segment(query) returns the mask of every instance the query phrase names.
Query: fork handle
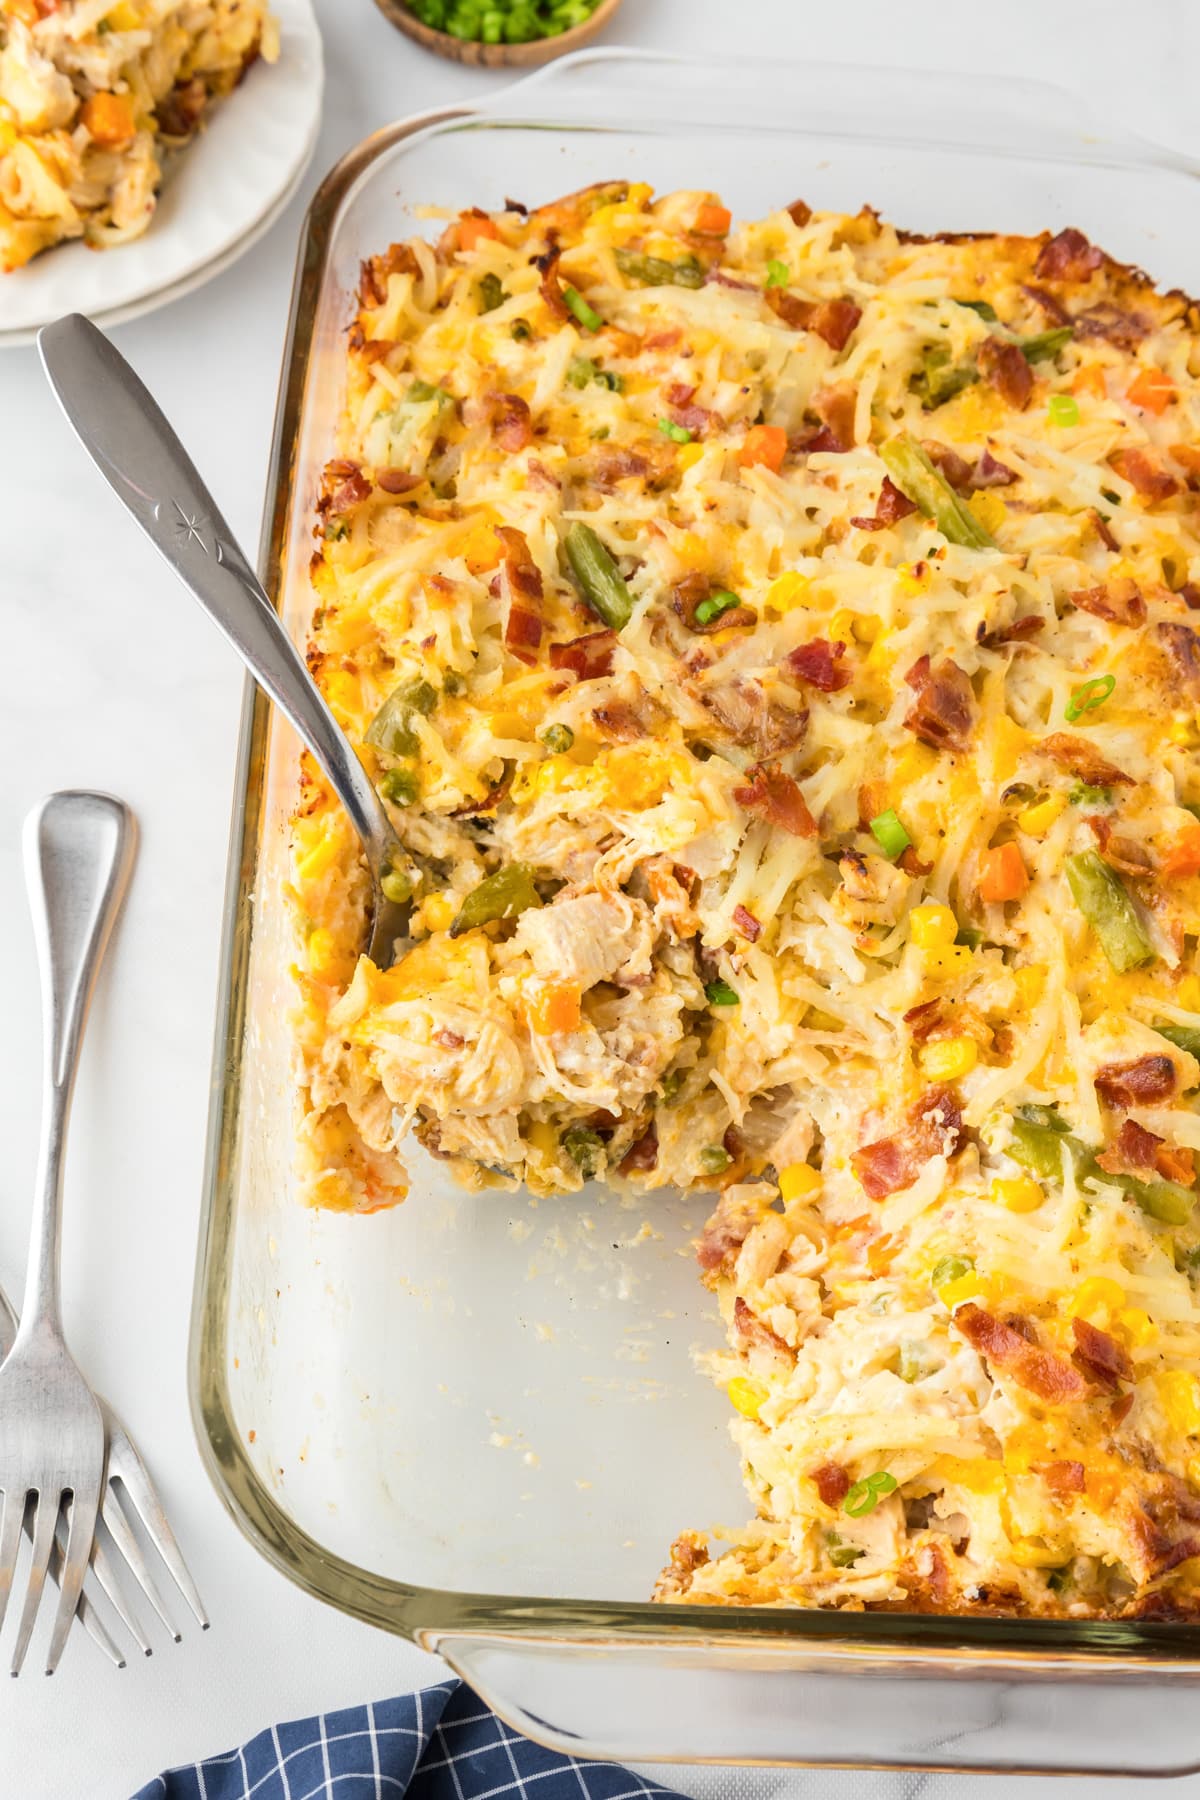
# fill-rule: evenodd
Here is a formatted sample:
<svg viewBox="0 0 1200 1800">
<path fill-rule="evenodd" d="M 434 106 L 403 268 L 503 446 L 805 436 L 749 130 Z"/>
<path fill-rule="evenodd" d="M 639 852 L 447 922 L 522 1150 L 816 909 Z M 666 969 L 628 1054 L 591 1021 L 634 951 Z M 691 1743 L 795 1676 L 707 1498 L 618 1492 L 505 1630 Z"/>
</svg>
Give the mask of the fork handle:
<svg viewBox="0 0 1200 1800">
<path fill-rule="evenodd" d="M 60 1230 L 64 1149 L 81 1043 L 96 976 L 127 886 L 134 856 L 136 829 L 133 813 L 121 801 L 99 792 L 63 791 L 45 798 L 26 818 L 23 839 L 24 868 L 32 917 L 42 995 L 44 1062 L 43 1118 L 35 1193 L 34 1223 L 20 1331 L 23 1337 L 60 1322 Z"/>
</svg>

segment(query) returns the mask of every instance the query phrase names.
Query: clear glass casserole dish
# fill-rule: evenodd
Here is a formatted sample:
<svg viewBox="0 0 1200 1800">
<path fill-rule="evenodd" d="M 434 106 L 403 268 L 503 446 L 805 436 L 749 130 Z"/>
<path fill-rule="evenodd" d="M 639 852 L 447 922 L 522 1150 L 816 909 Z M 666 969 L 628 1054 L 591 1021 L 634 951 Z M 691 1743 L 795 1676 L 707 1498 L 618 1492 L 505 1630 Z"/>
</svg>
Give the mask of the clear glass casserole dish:
<svg viewBox="0 0 1200 1800">
<path fill-rule="evenodd" d="M 465 1196 L 413 1145 L 413 1194 L 402 1208 L 368 1217 L 309 1213 L 295 1199 L 289 1062 L 290 930 L 280 893 L 298 756 L 293 734 L 248 692 L 234 821 L 208 1171 L 191 1349 L 193 1410 L 210 1473 L 241 1528 L 273 1562 L 319 1598 L 439 1652 L 510 1722 L 570 1752 L 643 1760 L 855 1764 L 963 1769 L 1169 1773 L 1200 1766 L 1178 1689 L 1200 1678 L 1200 1634 L 1187 1626 L 656 1606 L 645 1600 L 678 1528 L 746 1517 L 721 1397 L 691 1370 L 693 1347 L 716 1343 L 719 1326 L 691 1265 L 703 1200 Z M 1197 167 L 1145 145 L 1110 138 L 1053 88 L 924 79 L 916 108 L 910 86 L 885 71 L 659 59 L 615 50 L 571 57 L 487 102 L 421 115 L 368 138 L 331 173 L 314 202 L 301 248 L 276 429 L 262 563 L 267 588 L 301 638 L 312 602 L 307 578 L 313 505 L 339 413 L 343 339 L 361 259 L 419 228 L 411 209 L 543 200 L 602 178 L 717 189 L 741 216 L 803 197 L 818 207 L 853 210 L 865 200 L 911 231 L 1079 227 L 1119 258 L 1147 264 L 1161 283 L 1200 288 L 1200 254 L 1182 231 Z"/>
</svg>

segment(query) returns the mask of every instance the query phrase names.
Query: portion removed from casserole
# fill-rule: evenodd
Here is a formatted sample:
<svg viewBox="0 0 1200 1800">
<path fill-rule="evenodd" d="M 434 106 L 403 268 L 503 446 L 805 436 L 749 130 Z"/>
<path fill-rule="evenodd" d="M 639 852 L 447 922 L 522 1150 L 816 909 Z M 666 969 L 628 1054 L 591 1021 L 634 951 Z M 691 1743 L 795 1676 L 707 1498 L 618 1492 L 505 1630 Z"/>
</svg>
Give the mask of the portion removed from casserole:
<svg viewBox="0 0 1200 1800">
<path fill-rule="evenodd" d="M 161 153 L 185 144 L 200 127 L 213 100 L 229 93 L 258 55 L 272 61 L 278 56 L 278 31 L 264 0 L 0 0 L 0 271 L 13 271 L 53 244 L 81 237 L 93 248 L 105 248 L 140 236 L 152 218 L 162 172 Z"/>
<path fill-rule="evenodd" d="M 404 1197 L 400 1144 L 409 1130 L 467 1186 L 573 1190 L 592 1178 L 720 1190 L 698 1257 L 729 1330 L 716 1362 L 758 1517 L 714 1555 L 704 1534 L 683 1533 L 658 1590 L 666 1600 L 1096 1615 L 1192 1612 L 1200 1551 L 1200 1234 L 1194 1209 L 1200 1068 L 1200 635 L 1198 310 L 1103 256 L 1081 234 L 920 240 L 881 222 L 790 207 L 738 229 L 715 196 L 610 183 L 539 209 L 462 213 L 435 246 L 415 237 L 364 264 L 339 447 L 320 494 L 310 666 L 378 782 L 411 861 L 390 883 L 412 906 L 412 941 L 386 972 L 360 955 L 369 885 L 350 827 L 310 763 L 293 825 L 304 1159 L 313 1203 L 366 1211 Z"/>
</svg>

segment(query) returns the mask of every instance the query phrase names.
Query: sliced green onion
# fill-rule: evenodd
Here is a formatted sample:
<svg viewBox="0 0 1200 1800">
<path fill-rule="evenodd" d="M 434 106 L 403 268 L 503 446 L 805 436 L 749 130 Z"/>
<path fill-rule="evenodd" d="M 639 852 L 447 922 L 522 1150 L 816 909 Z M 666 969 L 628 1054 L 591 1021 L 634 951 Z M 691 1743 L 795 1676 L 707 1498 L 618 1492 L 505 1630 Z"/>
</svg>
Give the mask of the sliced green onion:
<svg viewBox="0 0 1200 1800">
<path fill-rule="evenodd" d="M 731 1165 L 732 1159 L 728 1152 L 721 1145 L 710 1145 L 702 1148 L 699 1153 L 699 1165 L 704 1172 L 710 1174 L 718 1174 L 723 1172 Z"/>
<path fill-rule="evenodd" d="M 564 724 L 556 723 L 547 727 L 540 735 L 542 743 L 554 754 L 563 754 L 570 750 L 575 740 L 575 735 L 572 729 Z"/>
<path fill-rule="evenodd" d="M 1078 402 L 1073 396 L 1062 394 L 1053 394 L 1048 400 L 1048 416 L 1051 423 L 1058 426 L 1067 427 L 1078 425 L 1080 418 Z"/>
<path fill-rule="evenodd" d="M 767 275 L 766 286 L 770 288 L 783 287 L 787 286 L 790 278 L 790 273 L 787 263 L 777 259 L 771 259 L 767 265 Z"/>
<path fill-rule="evenodd" d="M 741 600 L 737 595 L 727 590 L 716 590 L 696 605 L 694 616 L 699 624 L 708 624 L 725 612 L 737 608 L 741 605 Z"/>
<path fill-rule="evenodd" d="M 691 430 L 676 423 L 666 418 L 660 418 L 658 425 L 659 431 L 676 443 L 685 444 L 692 441 L 694 434 Z"/>
<path fill-rule="evenodd" d="M 874 1511 L 881 1498 L 895 1491 L 898 1486 L 896 1478 L 886 1471 L 878 1471 L 873 1474 L 853 1484 L 843 1500 L 843 1511 L 849 1516 L 855 1518 L 862 1517 Z"/>
<path fill-rule="evenodd" d="M 889 809 L 875 817 L 869 823 L 869 828 L 887 857 L 894 862 L 913 842 L 894 810 Z"/>
<path fill-rule="evenodd" d="M 589 331 L 596 332 L 602 328 L 604 321 L 600 314 L 596 312 L 573 286 L 568 285 L 563 290 L 563 298 L 568 308 L 580 324 Z"/>
<path fill-rule="evenodd" d="M 1114 691 L 1116 684 L 1116 676 L 1111 673 L 1088 680 L 1072 691 L 1063 716 L 1070 722 L 1074 722 L 1084 713 L 1101 705 Z"/>
<path fill-rule="evenodd" d="M 717 979 L 705 984 L 704 991 L 710 1004 L 716 1006 L 733 1006 L 739 1004 L 739 997 L 736 991 L 723 979 Z"/>
</svg>

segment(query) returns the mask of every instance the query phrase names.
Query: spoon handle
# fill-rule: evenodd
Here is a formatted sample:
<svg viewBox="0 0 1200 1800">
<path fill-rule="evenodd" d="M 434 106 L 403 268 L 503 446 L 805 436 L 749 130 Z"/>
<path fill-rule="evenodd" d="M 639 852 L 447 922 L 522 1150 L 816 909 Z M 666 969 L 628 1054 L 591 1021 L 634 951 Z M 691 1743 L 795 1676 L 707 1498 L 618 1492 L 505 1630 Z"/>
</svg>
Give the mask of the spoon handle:
<svg viewBox="0 0 1200 1800">
<path fill-rule="evenodd" d="M 44 1064 L 44 1096 L 33 1231 L 23 1311 L 26 1332 L 60 1323 L 59 1252 L 63 1165 L 68 1120 L 84 1029 L 97 974 L 128 884 L 134 858 L 136 827 L 132 813 L 121 801 L 99 792 L 67 791 L 51 795 L 30 812 L 24 825 L 23 854 L 42 993 Z"/>
<path fill-rule="evenodd" d="M 179 439 L 145 386 L 106 336 L 80 314 L 72 314 L 42 329 L 37 340 L 46 374 L 71 426 L 107 481 L 164 558 L 228 640 L 267 695 L 284 712 L 327 775 L 363 843 L 375 880 L 397 846 L 395 835 L 370 778 L 332 714 L 257 577 Z"/>
</svg>

